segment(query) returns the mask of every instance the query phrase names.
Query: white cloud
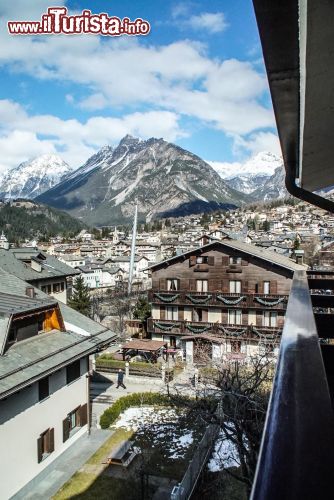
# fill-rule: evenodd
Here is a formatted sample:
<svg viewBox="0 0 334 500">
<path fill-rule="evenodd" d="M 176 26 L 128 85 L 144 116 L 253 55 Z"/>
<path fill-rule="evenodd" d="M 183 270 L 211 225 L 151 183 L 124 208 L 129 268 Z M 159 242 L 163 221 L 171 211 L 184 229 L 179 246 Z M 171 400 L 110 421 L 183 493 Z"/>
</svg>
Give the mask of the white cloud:
<svg viewBox="0 0 334 500">
<path fill-rule="evenodd" d="M 11 37 L 3 30 L 0 34 L 0 64 L 7 66 L 12 71 L 28 74 L 36 78 L 47 80 L 67 81 L 79 85 L 81 103 L 80 106 L 90 111 L 116 107 L 138 106 L 175 112 L 204 121 L 206 125 L 216 127 L 227 133 L 240 134 L 249 133 L 257 129 L 274 125 L 273 113 L 260 103 L 260 99 L 267 88 L 266 79 L 249 63 L 233 59 L 222 61 L 208 57 L 205 45 L 187 39 L 162 46 L 141 45 L 138 39 L 122 39 L 102 41 L 97 36 L 74 36 L 70 37 L 54 36 L 33 38 L 29 37 Z M 200 17 L 207 26 L 212 22 L 212 26 L 222 27 L 223 18 L 221 14 L 204 14 L 189 17 L 197 22 Z M 82 88 L 91 93 L 82 99 Z M 79 100 L 73 95 L 74 101 Z"/>
<path fill-rule="evenodd" d="M 194 15 L 190 17 L 186 24 L 195 29 L 203 30 L 209 33 L 213 34 L 221 32 L 225 30 L 228 25 L 226 21 L 223 13 L 210 13 L 206 12 L 198 15 Z"/>
<path fill-rule="evenodd" d="M 278 137 L 277 135 L 271 132 L 265 132 L 261 131 L 256 133 L 251 134 L 248 138 L 239 137 L 235 137 L 235 146 L 236 150 L 245 150 L 253 154 L 256 154 L 263 151 L 269 151 L 277 155 L 282 155 L 281 149 Z"/>
<path fill-rule="evenodd" d="M 0 174 L 30 158 L 43 154 L 52 153 L 56 151 L 53 143 L 49 141 L 45 140 L 44 141 L 37 138 L 36 134 L 32 132 L 19 130 L 14 130 L 0 137 L 0 149 L 1 153 L 0 166 Z"/>
<path fill-rule="evenodd" d="M 120 118 L 95 116 L 82 123 L 75 119 L 64 120 L 52 115 L 29 115 L 23 107 L 13 101 L 3 100 L 0 103 L 0 114 L 7 117 L 6 128 L 0 129 L 1 170 L 15 167 L 21 162 L 41 154 L 56 152 L 73 167 L 77 167 L 84 163 L 90 155 L 94 154 L 99 148 L 106 144 L 115 144 L 128 133 L 144 139 L 154 136 L 163 137 L 172 142 L 186 134 L 179 127 L 177 114 L 167 111 L 152 111 L 128 114 Z"/>
</svg>

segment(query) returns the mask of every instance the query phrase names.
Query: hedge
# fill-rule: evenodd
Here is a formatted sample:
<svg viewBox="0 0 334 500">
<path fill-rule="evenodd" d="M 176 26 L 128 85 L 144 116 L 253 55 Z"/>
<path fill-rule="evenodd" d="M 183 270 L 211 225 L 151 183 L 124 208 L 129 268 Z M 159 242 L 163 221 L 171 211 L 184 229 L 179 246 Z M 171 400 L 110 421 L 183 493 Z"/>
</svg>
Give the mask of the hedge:
<svg viewBox="0 0 334 500">
<path fill-rule="evenodd" d="M 170 399 L 167 395 L 160 394 L 158 393 L 144 392 L 142 393 L 135 393 L 122 397 L 115 402 L 112 406 L 104 411 L 100 418 L 100 425 L 102 429 L 106 429 L 110 427 L 116 420 L 122 412 L 131 407 L 136 406 L 148 405 L 149 406 L 170 406 L 172 403 Z"/>
<path fill-rule="evenodd" d="M 161 377 L 161 364 L 153 364 L 142 362 L 135 362 L 133 363 L 129 363 L 129 375 L 144 375 L 156 377 Z M 96 360 L 96 370 L 105 371 L 113 373 L 117 372 L 119 368 L 125 369 L 125 362 L 118 360 L 106 359 L 101 357 Z"/>
</svg>

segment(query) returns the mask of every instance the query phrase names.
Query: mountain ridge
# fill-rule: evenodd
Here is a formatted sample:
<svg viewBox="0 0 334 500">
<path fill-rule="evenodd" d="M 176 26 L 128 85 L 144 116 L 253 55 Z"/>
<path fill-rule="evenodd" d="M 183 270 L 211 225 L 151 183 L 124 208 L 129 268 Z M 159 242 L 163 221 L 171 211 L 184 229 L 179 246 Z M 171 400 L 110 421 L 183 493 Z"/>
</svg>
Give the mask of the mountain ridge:
<svg viewBox="0 0 334 500">
<path fill-rule="evenodd" d="M 39 201 L 65 210 L 89 224 L 105 225 L 130 221 L 133 216 L 135 204 L 138 202 L 139 220 L 143 222 L 161 217 L 166 213 L 172 214 L 183 206 L 189 208 L 197 202 L 202 202 L 202 206 L 210 211 L 213 207 L 231 208 L 251 201 L 247 195 L 238 192 L 227 185 L 208 163 L 192 153 L 163 139 L 152 138 L 143 140 L 126 135 L 115 148 L 107 146 L 88 159 L 86 163 L 59 184 L 37 197 Z"/>
</svg>

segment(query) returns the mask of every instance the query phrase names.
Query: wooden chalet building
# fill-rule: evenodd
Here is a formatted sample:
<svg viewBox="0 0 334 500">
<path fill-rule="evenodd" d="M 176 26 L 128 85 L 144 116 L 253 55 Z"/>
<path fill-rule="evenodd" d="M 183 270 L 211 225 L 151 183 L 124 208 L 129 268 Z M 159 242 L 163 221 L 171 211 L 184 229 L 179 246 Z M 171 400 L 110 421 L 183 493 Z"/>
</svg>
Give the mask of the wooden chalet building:
<svg viewBox="0 0 334 500">
<path fill-rule="evenodd" d="M 201 247 L 150 266 L 152 274 L 152 289 L 149 293 L 149 300 L 152 304 L 152 316 L 148 321 L 148 331 L 152 339 L 167 341 L 170 346 L 181 349 L 186 360 L 191 363 L 199 359 L 204 343 L 210 350 L 212 359 L 220 359 L 224 357 L 243 357 L 255 355 L 259 353 L 275 354 L 278 346 L 294 270 L 304 270 L 306 266 L 298 264 L 284 256 L 235 240 L 214 241 Z"/>
</svg>

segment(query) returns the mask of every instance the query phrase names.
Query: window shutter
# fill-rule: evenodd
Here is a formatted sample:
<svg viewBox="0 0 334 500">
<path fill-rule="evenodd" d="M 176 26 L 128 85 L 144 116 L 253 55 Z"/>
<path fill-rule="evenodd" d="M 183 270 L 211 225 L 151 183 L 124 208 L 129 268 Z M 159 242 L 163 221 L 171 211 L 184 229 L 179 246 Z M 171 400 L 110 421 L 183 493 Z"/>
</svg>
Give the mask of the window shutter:
<svg viewBox="0 0 334 500">
<path fill-rule="evenodd" d="M 86 425 L 88 420 L 87 419 L 87 403 L 80 407 L 80 425 L 81 427 Z"/>
<path fill-rule="evenodd" d="M 194 279 L 190 279 L 189 282 L 189 290 L 192 291 L 196 291 L 196 280 Z"/>
<path fill-rule="evenodd" d="M 228 266 L 229 264 L 229 257 L 227 256 L 223 256 L 222 259 L 222 265 L 224 266 Z"/>
<path fill-rule="evenodd" d="M 166 318 L 165 310 L 165 306 L 160 306 L 160 318 L 161 320 L 165 320 Z"/>
<path fill-rule="evenodd" d="M 263 294 L 264 292 L 264 283 L 265 282 L 261 281 L 258 284 L 258 292 L 259 294 Z"/>
<path fill-rule="evenodd" d="M 40 436 L 37 441 L 37 448 L 38 458 L 38 462 L 39 464 L 42 460 L 43 452 L 43 436 Z"/>
<path fill-rule="evenodd" d="M 208 265 L 213 266 L 214 264 L 214 256 L 210 256 L 212 255 L 208 256 Z"/>
<path fill-rule="evenodd" d="M 177 284 L 177 291 L 179 291 L 181 287 L 181 281 L 179 278 L 176 280 Z"/>
<path fill-rule="evenodd" d="M 184 306 L 180 306 L 179 309 L 179 319 L 180 321 L 184 321 Z"/>
<path fill-rule="evenodd" d="M 271 281 L 270 282 L 270 294 L 277 294 L 277 281 L 275 280 Z"/>
<path fill-rule="evenodd" d="M 160 278 L 159 283 L 159 289 L 162 290 L 166 290 L 167 288 L 167 283 L 165 278 Z"/>
<path fill-rule="evenodd" d="M 81 426 L 81 415 L 80 410 L 81 406 L 79 407 L 75 410 L 75 420 L 76 426 Z"/>
<path fill-rule="evenodd" d="M 248 280 L 243 280 L 245 281 L 242 281 L 241 286 L 242 284 L 242 293 L 248 293 Z"/>
<path fill-rule="evenodd" d="M 189 261 L 189 265 L 190 267 L 196 265 L 196 255 L 192 255 L 191 257 L 190 255 Z"/>
<path fill-rule="evenodd" d="M 70 423 L 68 417 L 66 417 L 63 421 L 63 442 L 67 441 L 69 439 L 70 429 Z"/>
<path fill-rule="evenodd" d="M 225 293 L 229 293 L 229 281 L 227 280 L 222 280 L 222 292 Z"/>
<path fill-rule="evenodd" d="M 48 433 L 49 437 L 49 444 L 48 449 L 49 447 L 49 453 L 52 453 L 54 450 L 54 428 L 50 428 Z"/>
<path fill-rule="evenodd" d="M 248 261 L 243 259 L 242 260 L 241 265 L 243 266 L 247 266 L 248 265 Z"/>
</svg>

